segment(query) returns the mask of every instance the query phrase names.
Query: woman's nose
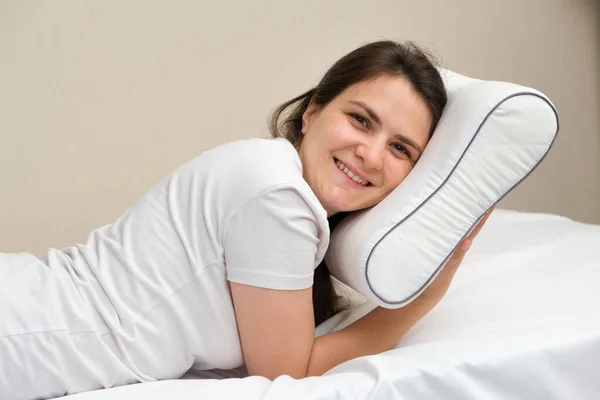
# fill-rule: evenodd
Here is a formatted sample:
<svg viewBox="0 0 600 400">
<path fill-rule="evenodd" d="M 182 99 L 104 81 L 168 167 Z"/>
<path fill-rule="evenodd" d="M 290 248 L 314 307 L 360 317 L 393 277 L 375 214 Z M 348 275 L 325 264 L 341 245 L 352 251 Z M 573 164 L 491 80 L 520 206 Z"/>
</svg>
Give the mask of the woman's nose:
<svg viewBox="0 0 600 400">
<path fill-rule="evenodd" d="M 356 151 L 357 156 L 363 160 L 364 165 L 365 169 L 374 170 L 380 170 L 383 168 L 385 155 L 386 145 L 385 141 L 381 140 L 378 138 L 372 138 L 374 139 L 365 142 L 357 146 Z"/>
</svg>

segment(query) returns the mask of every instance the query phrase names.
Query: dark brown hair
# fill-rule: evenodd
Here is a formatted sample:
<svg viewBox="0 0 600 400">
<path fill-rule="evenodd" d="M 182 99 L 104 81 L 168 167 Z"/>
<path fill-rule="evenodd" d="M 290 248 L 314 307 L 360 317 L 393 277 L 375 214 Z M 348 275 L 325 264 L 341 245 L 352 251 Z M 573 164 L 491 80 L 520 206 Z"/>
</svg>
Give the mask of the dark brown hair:
<svg viewBox="0 0 600 400">
<path fill-rule="evenodd" d="M 327 71 L 317 86 L 298 96 L 282 104 L 274 110 L 270 118 L 269 127 L 272 136 L 286 138 L 298 149 L 302 140 L 302 117 L 312 99 L 317 106 L 324 107 L 351 85 L 384 75 L 405 78 L 419 96 L 426 102 L 433 121 L 429 131 L 431 136 L 441 116 L 447 101 L 447 94 L 441 77 L 433 62 L 433 58 L 422 49 L 412 42 L 399 43 L 387 40 L 367 44 L 356 49 L 342 57 Z M 340 305 L 327 266 L 324 261 L 315 269 L 313 289 L 313 305 L 316 325 L 339 312 Z M 329 218 L 331 232 L 347 213 L 340 213 Z"/>
</svg>

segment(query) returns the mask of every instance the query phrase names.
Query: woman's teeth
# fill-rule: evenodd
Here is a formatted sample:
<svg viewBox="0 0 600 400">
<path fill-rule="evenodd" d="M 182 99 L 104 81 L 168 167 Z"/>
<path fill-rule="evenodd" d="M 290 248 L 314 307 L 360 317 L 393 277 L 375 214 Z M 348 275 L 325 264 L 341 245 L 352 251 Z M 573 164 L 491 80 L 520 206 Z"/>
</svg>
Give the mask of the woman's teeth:
<svg viewBox="0 0 600 400">
<path fill-rule="evenodd" d="M 366 186 L 369 182 L 355 175 L 342 163 L 338 160 L 336 160 L 335 164 L 339 169 L 345 173 L 353 180 L 363 186 Z"/>
</svg>

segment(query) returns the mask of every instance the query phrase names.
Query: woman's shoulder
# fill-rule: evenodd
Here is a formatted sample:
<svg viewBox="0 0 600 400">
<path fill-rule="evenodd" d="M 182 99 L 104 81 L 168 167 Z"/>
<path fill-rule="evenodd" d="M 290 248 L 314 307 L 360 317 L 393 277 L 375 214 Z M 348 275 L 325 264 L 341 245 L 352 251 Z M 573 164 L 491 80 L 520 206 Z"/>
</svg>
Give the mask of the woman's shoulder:
<svg viewBox="0 0 600 400">
<path fill-rule="evenodd" d="M 312 220 L 319 231 L 328 230 L 327 214 L 314 193 L 302 176 L 302 167 L 298 153 L 291 143 L 284 139 L 263 139 L 257 138 L 229 142 L 214 148 L 200 155 L 195 169 L 202 181 L 203 188 L 200 192 L 209 192 L 212 199 L 211 203 L 216 204 L 219 209 L 223 210 L 222 215 L 224 221 L 228 221 L 236 215 L 247 214 L 265 215 L 275 212 L 280 216 L 294 220 Z M 275 219 L 273 215 L 267 219 Z"/>
<path fill-rule="evenodd" d="M 214 148 L 210 151 L 220 158 L 224 157 L 233 165 L 239 165 L 245 167 L 259 167 L 264 166 L 271 167 L 275 166 L 284 167 L 292 167 L 296 170 L 301 171 L 300 159 L 296 150 L 290 142 L 282 138 L 251 138 L 228 142 Z"/>
<path fill-rule="evenodd" d="M 234 197 L 239 201 L 245 201 L 263 192 L 278 188 L 293 188 L 307 196 L 317 199 L 302 175 L 302 167 L 299 156 L 295 148 L 285 139 L 252 138 L 228 142 L 202 152 L 172 172 L 162 184 L 171 186 L 174 182 L 182 190 L 193 190 L 197 193 L 209 194 L 215 198 L 221 197 L 230 199 Z"/>
<path fill-rule="evenodd" d="M 281 207 L 284 203 L 293 208 L 298 208 L 302 204 L 320 217 L 326 215 L 316 196 L 302 175 L 302 165 L 297 151 L 290 142 L 284 139 L 262 139 L 258 138 L 229 142 L 214 149 L 210 157 L 218 161 L 211 168 L 215 178 L 220 182 L 221 192 L 226 193 L 228 198 L 234 197 L 236 203 L 241 204 L 253 201 L 273 202 L 277 198 Z"/>
<path fill-rule="evenodd" d="M 230 183 L 251 192 L 267 190 L 272 187 L 289 185 L 305 190 L 310 190 L 302 175 L 302 166 L 296 149 L 286 139 L 253 138 L 229 142 L 219 146 L 203 154 L 211 164 L 210 169 L 212 174 L 221 181 Z"/>
</svg>

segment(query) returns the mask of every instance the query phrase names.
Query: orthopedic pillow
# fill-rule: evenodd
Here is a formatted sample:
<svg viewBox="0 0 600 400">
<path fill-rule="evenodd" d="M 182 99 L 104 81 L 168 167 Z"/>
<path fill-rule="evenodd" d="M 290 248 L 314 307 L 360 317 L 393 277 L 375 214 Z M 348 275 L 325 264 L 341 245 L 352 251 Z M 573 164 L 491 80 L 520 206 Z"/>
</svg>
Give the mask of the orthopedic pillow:
<svg viewBox="0 0 600 400">
<path fill-rule="evenodd" d="M 467 236 L 487 210 L 505 196 L 528 176 L 544 158 L 558 134 L 558 116 L 555 108 L 546 96 L 536 90 L 510 83 L 480 80 L 466 77 L 444 69 L 439 69 L 448 91 L 448 102 L 441 119 L 421 158 L 404 182 L 375 207 L 355 213 L 345 218 L 333 233 L 326 258 L 331 274 L 376 304 L 388 308 L 400 308 L 413 300 L 432 282 L 460 242 Z"/>
</svg>

